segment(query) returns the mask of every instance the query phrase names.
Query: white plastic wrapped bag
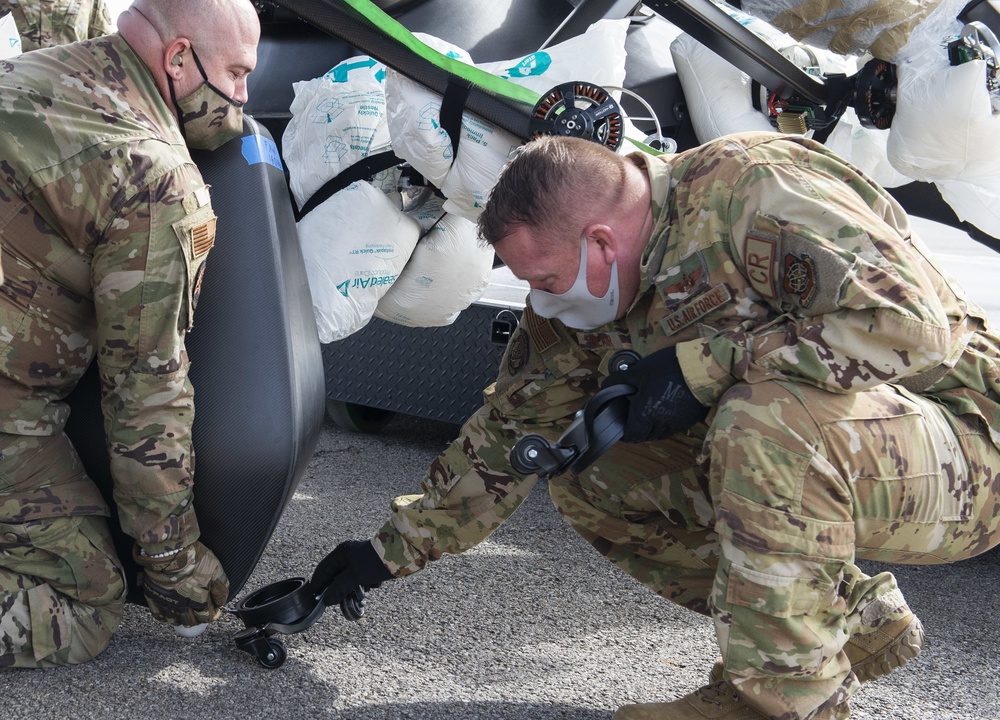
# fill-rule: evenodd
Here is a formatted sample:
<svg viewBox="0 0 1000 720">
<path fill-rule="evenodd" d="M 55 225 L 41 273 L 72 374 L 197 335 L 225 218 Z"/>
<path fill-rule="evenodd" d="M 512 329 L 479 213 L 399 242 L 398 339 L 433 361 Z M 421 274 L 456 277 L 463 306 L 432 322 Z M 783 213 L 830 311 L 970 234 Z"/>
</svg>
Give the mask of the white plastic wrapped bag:
<svg viewBox="0 0 1000 720">
<path fill-rule="evenodd" d="M 688 34 L 682 34 L 671 43 L 670 50 L 681 83 L 695 133 L 701 143 L 736 132 L 757 130 L 770 132 L 774 129 L 764 114 L 753 107 L 751 96 L 751 78 Z"/>
<path fill-rule="evenodd" d="M 454 158 L 449 135 L 440 124 L 441 96 L 422 85 L 390 69 L 387 75 L 385 86 L 387 109 L 387 125 L 394 150 L 398 156 L 407 161 L 431 183 L 440 189 Z M 457 46 L 423 33 L 414 33 L 415 37 L 446 56 L 472 65 L 472 60 L 468 53 Z"/>
<path fill-rule="evenodd" d="M 832 150 L 862 170 L 884 188 L 893 188 L 910 183 L 912 179 L 897 171 L 888 160 L 887 151 L 888 132 L 862 126 L 854 110 L 848 107 L 825 144 Z"/>
<path fill-rule="evenodd" d="M 569 81 L 586 81 L 605 88 L 624 86 L 626 62 L 625 42 L 630 21 L 626 19 L 616 20 L 605 19 L 594 23 L 582 34 L 547 48 L 513 60 L 476 64 L 482 69 L 543 95 L 557 85 Z"/>
<path fill-rule="evenodd" d="M 289 171 L 291 189 L 299 208 L 328 181 L 350 166 L 370 155 L 389 149 L 390 139 L 386 118 L 386 101 L 384 87 L 385 67 L 370 57 L 358 56 L 343 61 L 323 76 L 312 80 L 294 83 L 295 97 L 290 108 L 292 116 L 282 137 L 282 152 Z"/>
<path fill-rule="evenodd" d="M 400 275 L 379 301 L 375 314 L 379 318 L 409 327 L 435 327 L 452 324 L 462 311 L 481 298 L 489 283 L 494 257 L 493 249 L 479 242 L 475 223 L 454 214 L 444 214 L 422 237 Z M 431 203 L 439 209 L 441 203 Z"/>
<path fill-rule="evenodd" d="M 403 270 L 421 234 L 419 222 L 401 211 L 386 195 L 366 182 L 356 182 L 328 199 L 303 218 L 297 225 L 320 341 L 326 343 L 341 339 L 364 327 L 370 320 L 381 298 Z"/>
<path fill-rule="evenodd" d="M 473 115 L 464 114 L 458 155 L 455 159 L 449 136 L 440 125 L 441 98 L 401 75 L 390 70 L 386 82 L 389 132 L 394 150 L 448 197 L 447 210 L 471 220 L 476 219 L 511 152 L 523 143 L 520 139 Z M 521 58 L 479 65 L 481 69 L 542 94 L 563 83 L 571 81 L 589 82 L 604 88 L 624 85 L 626 52 L 624 48 L 629 20 L 598 20 L 582 35 Z M 471 64 L 467 52 L 429 36 L 417 35 L 436 49 Z"/>
<path fill-rule="evenodd" d="M 961 220 L 968 222 L 994 238 L 1000 238 L 1000 176 L 977 183 L 971 183 L 958 180 L 940 181 L 935 183 L 943 198 Z"/>
<path fill-rule="evenodd" d="M 681 34 L 671 43 L 670 52 L 682 85 L 695 132 L 701 143 L 730 133 L 755 130 L 768 131 L 774 130 L 765 113 L 754 108 L 752 96 L 752 80 L 747 74 L 687 34 Z M 856 59 L 801 45 L 795 39 L 762 20 L 728 6 L 717 3 L 728 14 L 755 35 L 800 67 L 818 66 L 825 72 L 850 73 L 856 70 Z"/>
<path fill-rule="evenodd" d="M 0 59 L 6 59 L 18 56 L 22 51 L 22 46 L 19 32 L 13 17 L 12 13 L 9 12 L 0 17 Z"/>
<path fill-rule="evenodd" d="M 943 50 L 897 66 L 898 80 L 896 110 L 890 130 L 887 148 L 889 160 L 896 169 L 911 178 L 927 181 L 981 181 L 1000 177 L 1000 115 L 994 115 L 986 83 L 985 63 L 979 59 L 951 67 Z"/>
<path fill-rule="evenodd" d="M 446 199 L 443 207 L 447 212 L 459 215 L 470 221 L 474 222 L 484 207 L 503 167 L 512 153 L 520 146 L 521 142 L 512 137 L 507 141 L 499 137 L 493 145 L 493 153 L 487 148 L 466 153 L 470 149 L 467 141 L 463 140 L 458 159 L 445 178 L 440 188 Z M 480 123 L 477 118 L 466 116 L 471 122 Z M 505 137 L 509 134 L 500 131 Z"/>
</svg>

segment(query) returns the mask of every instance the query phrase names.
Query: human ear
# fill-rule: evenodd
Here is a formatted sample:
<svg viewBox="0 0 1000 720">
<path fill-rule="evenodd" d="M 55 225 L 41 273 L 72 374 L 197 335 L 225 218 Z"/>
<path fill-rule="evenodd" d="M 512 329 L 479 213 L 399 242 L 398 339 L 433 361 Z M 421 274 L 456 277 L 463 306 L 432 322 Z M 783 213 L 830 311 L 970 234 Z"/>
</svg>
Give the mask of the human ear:
<svg viewBox="0 0 1000 720">
<path fill-rule="evenodd" d="M 611 264 L 616 258 L 619 250 L 617 236 L 614 230 L 611 226 L 604 224 L 592 224 L 585 229 L 584 233 L 587 238 L 596 242 L 600 253 L 607 264 Z"/>
<path fill-rule="evenodd" d="M 163 53 L 163 68 L 165 73 L 176 81 L 181 80 L 184 76 L 186 67 L 184 55 L 190 47 L 190 43 L 186 39 L 178 38 L 165 45 Z"/>
</svg>

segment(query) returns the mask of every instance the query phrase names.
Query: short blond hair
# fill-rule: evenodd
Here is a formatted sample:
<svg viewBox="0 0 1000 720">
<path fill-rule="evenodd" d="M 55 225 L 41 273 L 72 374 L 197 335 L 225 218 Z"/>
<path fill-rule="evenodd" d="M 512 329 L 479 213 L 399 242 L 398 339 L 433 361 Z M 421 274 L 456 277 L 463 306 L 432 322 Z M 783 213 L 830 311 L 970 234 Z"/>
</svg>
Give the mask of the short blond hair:
<svg viewBox="0 0 1000 720">
<path fill-rule="evenodd" d="M 479 236 L 491 246 L 521 226 L 536 228 L 549 227 L 552 235 L 565 226 L 567 217 L 579 218 L 581 226 L 589 222 L 592 214 L 615 202 L 622 196 L 626 183 L 626 160 L 614 152 L 592 141 L 556 136 L 543 136 L 522 145 L 505 165 L 484 209 L 478 219 Z M 580 228 L 565 227 L 567 232 L 576 237 Z"/>
</svg>

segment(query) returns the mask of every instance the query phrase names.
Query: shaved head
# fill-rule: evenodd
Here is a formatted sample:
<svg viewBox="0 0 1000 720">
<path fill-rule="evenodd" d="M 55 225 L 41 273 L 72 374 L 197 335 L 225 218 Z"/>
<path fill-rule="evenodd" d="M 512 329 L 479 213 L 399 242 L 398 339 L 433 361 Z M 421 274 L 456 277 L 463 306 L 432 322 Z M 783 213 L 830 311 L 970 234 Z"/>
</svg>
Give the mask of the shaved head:
<svg viewBox="0 0 1000 720">
<path fill-rule="evenodd" d="M 256 49 L 261 34 L 257 12 L 250 0 L 135 0 L 120 16 L 118 22 L 119 32 L 150 69 L 164 99 L 169 99 L 172 93 L 182 99 L 207 80 L 230 99 L 242 102 L 247 101 L 246 78 L 256 65 Z"/>
<path fill-rule="evenodd" d="M 252 32 L 259 35 L 257 15 L 250 0 L 134 0 L 132 7 L 140 12 L 151 24 L 165 42 L 178 37 L 188 38 L 196 45 L 207 49 L 213 44 L 220 44 L 234 38 L 243 38 Z"/>
</svg>

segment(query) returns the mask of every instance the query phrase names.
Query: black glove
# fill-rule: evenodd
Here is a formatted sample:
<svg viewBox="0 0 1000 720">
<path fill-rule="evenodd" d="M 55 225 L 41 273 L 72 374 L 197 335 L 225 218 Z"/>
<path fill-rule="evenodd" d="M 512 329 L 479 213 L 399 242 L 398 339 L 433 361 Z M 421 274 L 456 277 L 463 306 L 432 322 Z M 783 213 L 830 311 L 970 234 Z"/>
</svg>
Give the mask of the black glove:
<svg viewBox="0 0 1000 720">
<path fill-rule="evenodd" d="M 621 384 L 633 386 L 636 391 L 629 399 L 629 408 L 625 431 L 622 438 L 623 442 L 640 442 L 663 439 L 682 431 L 705 419 L 709 409 L 699 402 L 686 385 L 674 347 L 667 347 L 633 363 L 627 369 L 614 372 L 602 383 L 602 387 Z"/>
<path fill-rule="evenodd" d="M 341 543 L 317 564 L 310 581 L 310 590 L 315 594 L 322 594 L 326 605 L 338 604 L 359 587 L 369 590 L 379 587 L 381 583 L 394 577 L 385 566 L 370 541 L 350 540 Z"/>
</svg>

